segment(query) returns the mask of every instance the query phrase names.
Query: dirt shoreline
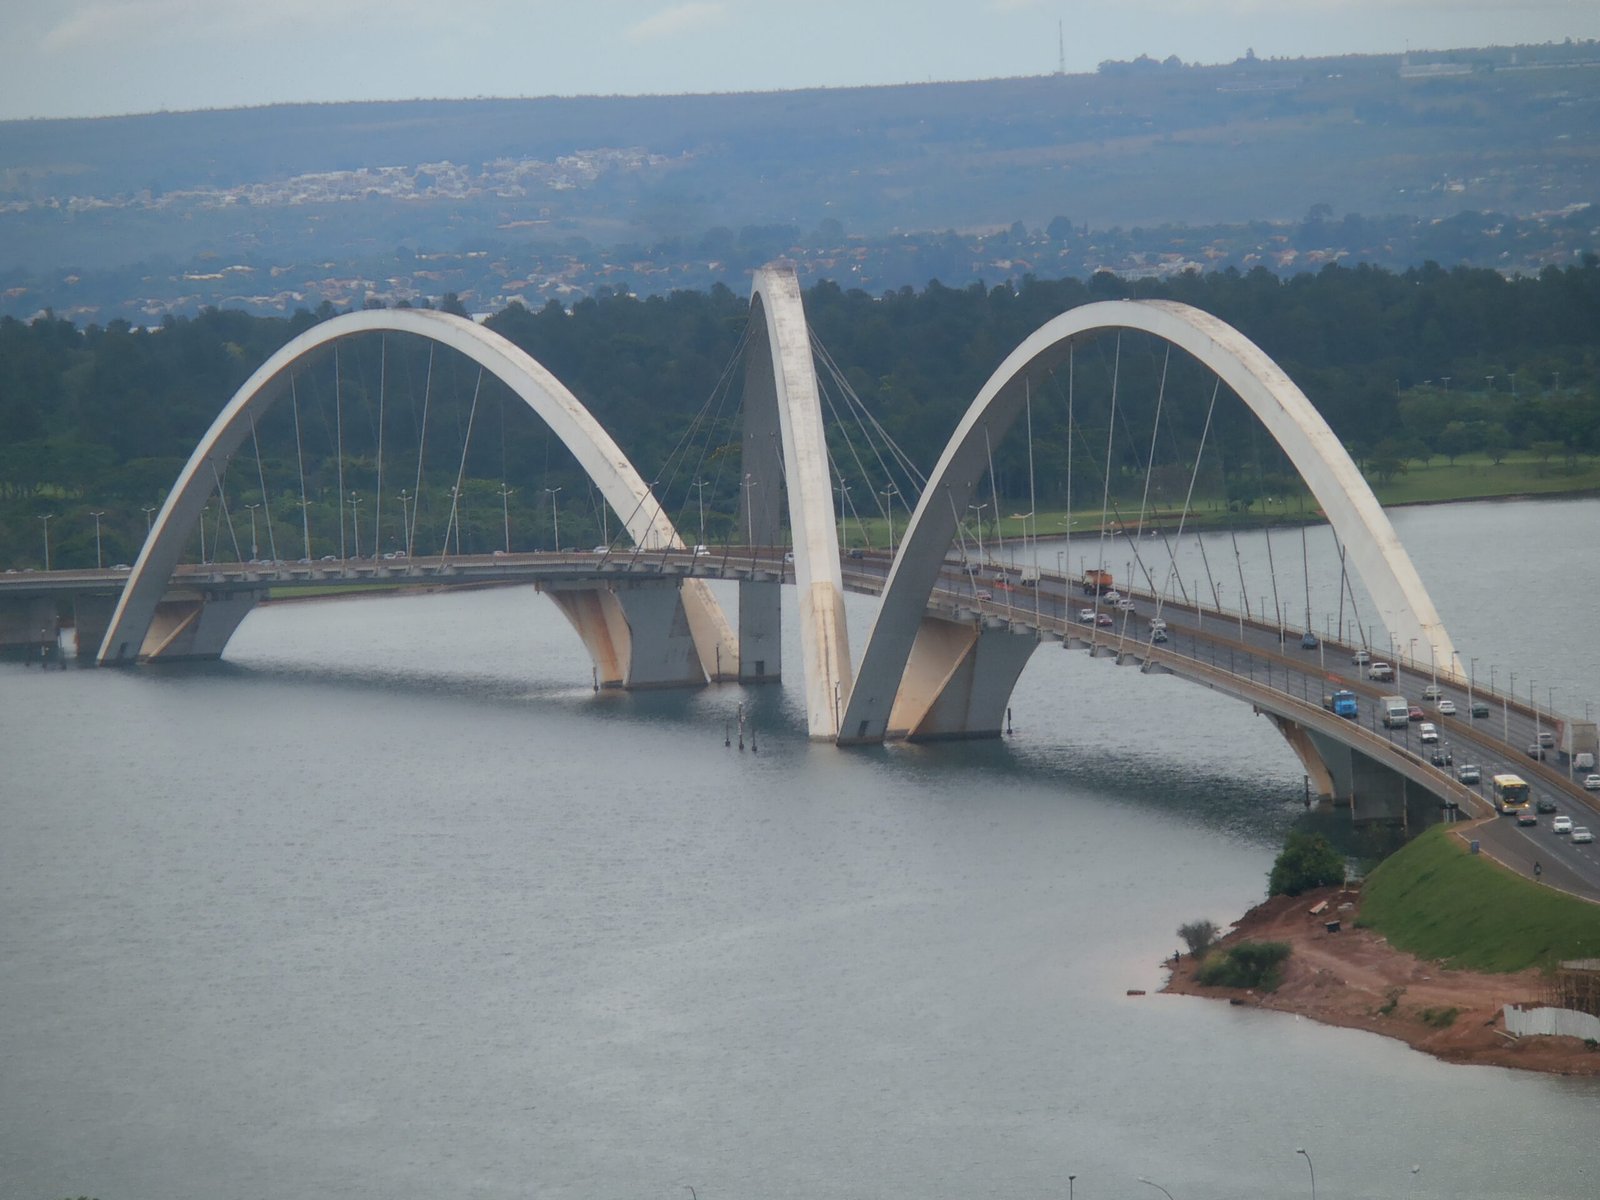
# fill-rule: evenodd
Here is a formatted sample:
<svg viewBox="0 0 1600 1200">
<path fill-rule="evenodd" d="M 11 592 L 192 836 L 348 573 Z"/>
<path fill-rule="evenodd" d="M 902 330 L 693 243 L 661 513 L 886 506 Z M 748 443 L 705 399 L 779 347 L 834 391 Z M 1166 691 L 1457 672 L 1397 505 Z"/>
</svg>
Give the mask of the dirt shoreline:
<svg viewBox="0 0 1600 1200">
<path fill-rule="evenodd" d="M 1202 986 L 1194 981 L 1197 962 L 1188 955 L 1165 964 L 1172 973 L 1162 992 L 1219 999 L 1294 1014 L 1339 1027 L 1362 1029 L 1397 1039 L 1445 1061 L 1489 1065 L 1567 1075 L 1600 1076 L 1600 1054 L 1575 1037 L 1513 1037 L 1504 1031 L 1503 1004 L 1540 1004 L 1544 982 L 1536 969 L 1507 975 L 1450 970 L 1395 949 L 1373 931 L 1354 927 L 1359 893 L 1332 887 L 1295 898 L 1276 897 L 1249 911 L 1222 940 L 1224 947 L 1244 940 L 1283 941 L 1293 947 L 1281 987 L 1270 993 Z M 1458 1009 L 1452 1021 L 1440 1022 L 1439 1013 Z M 1324 899 L 1327 907 L 1316 915 L 1310 910 Z M 1338 919 L 1339 932 L 1329 932 L 1327 923 Z M 1424 1019 L 1423 1012 L 1434 1013 L 1435 1024 Z"/>
</svg>

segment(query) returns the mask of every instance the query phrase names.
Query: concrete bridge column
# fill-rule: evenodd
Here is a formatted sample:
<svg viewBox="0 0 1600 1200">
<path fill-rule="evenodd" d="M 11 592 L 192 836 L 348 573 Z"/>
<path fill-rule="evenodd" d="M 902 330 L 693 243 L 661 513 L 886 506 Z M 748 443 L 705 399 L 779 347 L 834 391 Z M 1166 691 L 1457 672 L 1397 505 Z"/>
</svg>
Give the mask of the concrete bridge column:
<svg viewBox="0 0 1600 1200">
<path fill-rule="evenodd" d="M 0 600 L 0 651 L 28 654 L 38 658 L 41 646 L 54 647 L 57 638 L 58 620 L 57 601 L 50 596 Z"/>
<path fill-rule="evenodd" d="M 1265 713 L 1298 756 L 1319 798 L 1332 799 L 1341 796 L 1334 775 L 1324 758 L 1318 739 L 1312 736 L 1311 732 L 1296 722 L 1274 713 Z"/>
<path fill-rule="evenodd" d="M 107 630 L 118 599 L 115 595 L 80 594 L 73 597 L 76 647 L 76 654 L 86 661 L 97 652 Z"/>
<path fill-rule="evenodd" d="M 916 740 L 998 737 L 1003 730 L 1007 705 L 1023 668 L 1039 642 L 1036 633 L 1013 631 L 1005 621 L 958 621 L 926 615 L 921 622 L 890 717 L 888 736 Z"/>
<path fill-rule="evenodd" d="M 558 606 L 580 636 L 593 661 L 599 686 L 631 689 L 703 686 L 707 681 L 677 581 L 671 580 L 620 581 L 602 586 L 587 584 L 545 584 L 540 587 Z"/>
<path fill-rule="evenodd" d="M 206 660 L 220 658 L 229 639 L 253 607 L 268 594 L 265 588 L 208 598 L 193 592 L 171 592 L 159 601 L 137 656 L 142 661 Z M 127 658 L 129 647 L 115 649 L 119 658 Z"/>
</svg>

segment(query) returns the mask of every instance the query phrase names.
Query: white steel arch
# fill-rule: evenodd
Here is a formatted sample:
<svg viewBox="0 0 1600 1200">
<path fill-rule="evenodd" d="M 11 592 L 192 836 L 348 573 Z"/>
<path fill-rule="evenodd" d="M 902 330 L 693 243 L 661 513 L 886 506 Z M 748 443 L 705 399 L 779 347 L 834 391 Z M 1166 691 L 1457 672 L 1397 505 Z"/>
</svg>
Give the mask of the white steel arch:
<svg viewBox="0 0 1600 1200">
<path fill-rule="evenodd" d="M 1430 648 L 1442 674 L 1453 666 L 1454 649 L 1432 602 L 1385 513 L 1341 443 L 1303 393 L 1268 355 L 1228 323 L 1191 306 L 1173 301 L 1107 301 L 1077 307 L 1045 323 L 1011 353 L 985 384 L 950 440 L 921 497 L 892 568 L 841 724 L 840 742 L 882 741 L 929 595 L 956 530 L 957 514 L 963 511 L 987 468 L 985 446 L 1002 438 L 1022 408 L 1029 373 L 1056 365 L 1072 342 L 1115 329 L 1134 329 L 1162 338 L 1198 359 L 1244 400 L 1289 457 L 1328 518 L 1398 646 L 1412 639 Z"/>
<path fill-rule="evenodd" d="M 509 340 L 467 319 L 428 309 L 374 309 L 346 314 L 321 323 L 282 346 L 237 391 L 198 444 L 163 505 L 118 602 L 96 660 L 102 665 L 137 658 L 157 605 L 178 562 L 184 544 L 214 488 L 213 464 L 219 472 L 250 432 L 252 422 L 286 394 L 289 371 L 300 358 L 342 338 L 372 332 L 399 332 L 426 338 L 464 354 L 508 385 L 559 437 L 623 521 L 636 546 L 680 548 L 685 544 L 638 472 L 606 431 L 554 375 Z M 681 593 L 698 654 L 710 675 L 720 653 L 723 664 L 736 661 L 737 647 L 726 618 L 702 580 L 684 580 Z"/>
</svg>

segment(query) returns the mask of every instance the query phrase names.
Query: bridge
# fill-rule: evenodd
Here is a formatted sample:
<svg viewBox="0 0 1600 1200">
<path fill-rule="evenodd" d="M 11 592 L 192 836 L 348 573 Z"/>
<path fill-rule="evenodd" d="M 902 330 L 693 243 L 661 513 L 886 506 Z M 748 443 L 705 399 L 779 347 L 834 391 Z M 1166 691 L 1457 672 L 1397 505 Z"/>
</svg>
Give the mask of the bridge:
<svg viewBox="0 0 1600 1200">
<path fill-rule="evenodd" d="M 0 644 L 24 647 L 51 644 L 57 611 L 70 602 L 79 655 L 105 665 L 220 656 L 237 625 L 268 594 L 345 585 L 446 587 L 531 582 L 553 600 L 590 652 L 596 687 L 683 687 L 727 680 L 754 684 L 782 678 L 781 587 L 795 587 L 809 736 L 843 745 L 1001 735 L 1014 683 L 1036 649 L 1053 644 L 1188 681 L 1250 705 L 1275 725 L 1304 765 L 1309 787 L 1363 819 L 1420 821 L 1488 813 L 1483 786 L 1456 778 L 1456 761 L 1517 770 L 1570 811 L 1595 813 L 1570 770 L 1524 753 L 1544 736 L 1569 749 L 1581 724 L 1518 702 L 1467 672 L 1403 546 L 1353 461 L 1301 391 L 1256 345 L 1212 316 L 1177 303 L 1117 301 L 1085 305 L 1047 321 L 1005 359 L 976 397 L 927 478 L 881 479 L 892 552 L 840 547 L 848 491 L 830 435 L 813 344 L 793 271 L 775 265 L 756 274 L 744 373 L 737 544 L 690 547 L 656 491 L 572 393 L 526 352 L 474 322 L 427 310 L 370 310 L 333 318 L 296 337 L 265 362 L 228 402 L 173 485 L 131 569 L 29 572 L 0 577 Z M 1286 620 L 1273 575 L 1273 611 L 1251 611 L 1241 567 L 1237 608 L 1224 608 L 1208 562 L 1211 603 L 1185 584 L 1170 547 L 1183 536 L 1189 508 L 1159 527 L 1169 562 L 1150 562 L 1139 540 L 1147 515 L 1116 520 L 1105 506 L 1092 542 L 1102 563 L 1108 537 L 1139 563 L 1113 601 L 1048 559 L 1053 542 L 1023 521 L 1023 570 L 984 554 L 984 508 L 999 517 L 995 450 L 1020 421 L 1027 427 L 1030 501 L 1034 501 L 1033 398 L 1064 370 L 1068 380 L 1067 498 L 1071 512 L 1072 381 L 1077 352 L 1116 338 L 1112 414 L 1124 331 L 1174 347 L 1214 375 L 1211 406 L 1223 386 L 1247 406 L 1299 474 L 1369 598 L 1400 679 L 1371 681 L 1359 662 L 1384 644 L 1342 613 L 1350 583 L 1340 579 L 1340 636 L 1313 637 L 1308 578 L 1305 620 Z M 417 337 L 466 357 L 499 379 L 558 437 L 600 493 L 621 532 L 591 552 L 509 552 L 461 553 L 457 504 L 469 452 L 464 443 L 441 553 L 418 554 L 415 511 L 400 514 L 405 550 L 361 556 L 355 501 L 349 511 L 356 552 L 346 545 L 342 474 L 338 555 L 312 556 L 309 524 L 297 562 L 272 554 L 232 563 L 181 561 L 214 496 L 226 507 L 228 465 L 253 442 L 263 500 L 269 494 L 256 429 L 268 411 L 289 399 L 299 433 L 297 371 L 318 355 L 364 335 Z M 1378 697 L 1423 688 L 1457 705 L 1456 716 L 1434 713 L 1447 754 L 1375 719 Z M 1539 843 L 1550 882 L 1600 897 L 1592 855 Z M 842 599 L 847 590 L 880 597 L 857 667 Z M 1507 821 L 1487 824 L 1496 854 L 1514 864 L 1533 852 Z M 737 584 L 738 613 L 730 620 L 707 585 L 713 579 Z M 1323 698 L 1338 687 L 1357 695 L 1357 720 L 1331 712 Z M 916 501 L 895 542 L 893 498 Z M 379 410 L 376 508 L 382 501 L 384 419 Z M 1109 498 L 1114 420 L 1108 420 L 1103 482 Z M 968 511 L 977 509 L 977 554 L 970 553 Z M 1203 442 L 1192 450 L 1191 493 L 1200 470 Z M 1501 720 L 1473 720 L 1485 700 Z M 300 508 L 310 510 L 301 466 Z"/>
</svg>

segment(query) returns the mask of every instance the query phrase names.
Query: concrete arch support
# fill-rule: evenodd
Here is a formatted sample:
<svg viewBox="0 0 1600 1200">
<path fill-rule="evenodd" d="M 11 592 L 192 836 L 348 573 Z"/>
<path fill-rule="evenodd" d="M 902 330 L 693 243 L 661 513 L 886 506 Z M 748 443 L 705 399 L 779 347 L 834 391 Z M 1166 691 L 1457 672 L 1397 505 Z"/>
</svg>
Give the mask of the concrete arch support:
<svg viewBox="0 0 1600 1200">
<path fill-rule="evenodd" d="M 1112 330 L 1131 329 L 1155 335 L 1182 349 L 1210 369 L 1243 400 L 1288 455 L 1347 549 L 1349 561 L 1369 590 L 1397 646 L 1415 638 L 1443 668 L 1453 662 L 1453 646 L 1416 571 L 1388 519 L 1340 442 L 1300 389 L 1257 345 L 1221 320 L 1188 305 L 1168 301 L 1110 301 L 1081 306 L 1050 320 L 1019 345 L 992 375 L 969 408 L 935 468 L 908 527 L 889 579 L 841 725 L 840 742 L 876 742 L 885 736 L 925 606 L 956 528 L 957 514 L 963 512 L 986 469 L 985 445 L 999 442 L 1021 410 L 1027 381 L 1063 361 L 1071 344 Z"/>
<path fill-rule="evenodd" d="M 765 327 L 766 338 L 752 337 L 747 359 L 744 451 L 746 476 L 743 516 L 753 542 L 770 545 L 778 541 L 779 488 L 786 492 L 793 547 L 809 735 L 817 739 L 837 738 L 840 706 L 851 689 L 851 661 L 830 468 L 810 340 L 798 282 L 793 268 L 773 265 L 757 271 L 753 287 L 751 321 Z M 742 587 L 771 587 L 770 596 L 741 601 L 741 637 L 744 653 L 753 656 L 761 643 L 773 646 L 761 656 L 775 663 L 777 593 L 775 586 L 757 582 Z"/>
<path fill-rule="evenodd" d="M 103 665 L 133 661 L 155 650 L 146 643 L 157 609 L 189 535 L 214 487 L 214 476 L 244 441 L 254 421 L 287 393 L 292 369 L 300 359 L 342 338 L 377 332 L 405 333 L 428 339 L 466 355 L 508 385 L 558 436 L 624 522 L 631 537 L 639 546 L 680 548 L 684 545 L 647 485 L 612 438 L 553 374 L 507 339 L 464 318 L 428 310 L 395 309 L 358 311 L 325 321 L 283 345 L 236 392 L 193 452 L 157 517 L 112 616 L 96 660 Z M 730 626 L 703 581 L 683 581 L 684 608 L 702 668 L 711 675 L 719 658 L 725 669 L 736 661 L 737 649 Z M 208 653 L 220 653 L 221 645 L 207 642 Z"/>
</svg>

